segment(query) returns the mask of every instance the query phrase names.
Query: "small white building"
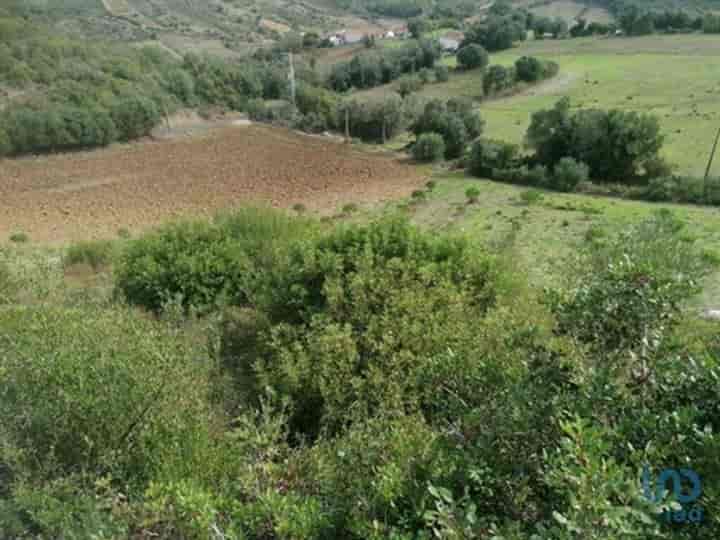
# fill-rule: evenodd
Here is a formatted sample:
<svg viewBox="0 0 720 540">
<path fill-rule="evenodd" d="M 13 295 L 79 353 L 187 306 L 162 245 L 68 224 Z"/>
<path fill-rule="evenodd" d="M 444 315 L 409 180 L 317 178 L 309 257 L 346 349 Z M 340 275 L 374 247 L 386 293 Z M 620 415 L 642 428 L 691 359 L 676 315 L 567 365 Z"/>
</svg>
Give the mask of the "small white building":
<svg viewBox="0 0 720 540">
<path fill-rule="evenodd" d="M 443 51 L 447 53 L 455 53 L 459 50 L 460 42 L 457 40 L 449 38 L 441 38 L 438 40 L 441 46 Z"/>
</svg>

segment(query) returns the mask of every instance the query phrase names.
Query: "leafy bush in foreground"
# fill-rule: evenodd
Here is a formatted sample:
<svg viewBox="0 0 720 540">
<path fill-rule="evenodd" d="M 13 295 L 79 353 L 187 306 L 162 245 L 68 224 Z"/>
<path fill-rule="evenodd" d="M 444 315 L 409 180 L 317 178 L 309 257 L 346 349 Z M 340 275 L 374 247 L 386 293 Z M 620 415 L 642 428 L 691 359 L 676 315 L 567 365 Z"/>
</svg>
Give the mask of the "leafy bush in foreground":
<svg viewBox="0 0 720 540">
<path fill-rule="evenodd" d="M 272 269 L 272 282 L 263 298 L 256 304 L 275 326 L 270 334 L 274 338 L 262 347 L 269 353 L 249 360 L 255 362 L 244 370 L 256 374 L 258 389 L 271 388 L 292 398 L 295 409 L 293 425 L 296 432 L 316 437 L 321 431 L 333 432 L 346 424 L 354 412 L 364 417 L 376 411 L 401 406 L 394 400 L 401 388 L 406 400 L 418 392 L 417 377 L 423 368 L 423 358 L 471 338 L 470 322 L 480 320 L 494 300 L 493 265 L 488 256 L 475 252 L 464 239 L 456 238 L 433 238 L 418 231 L 402 220 L 393 218 L 363 227 L 342 228 L 315 241 L 294 245 L 286 263 Z M 332 381 L 344 381 L 342 388 Z"/>
<path fill-rule="evenodd" d="M 244 209 L 235 213 L 219 217 L 211 222 L 182 222 L 168 225 L 129 242 L 118 264 L 116 280 L 117 288 L 129 302 L 154 311 L 160 310 L 165 302 L 179 297 L 183 305 L 206 308 L 223 300 L 233 304 L 242 304 L 247 301 L 249 291 L 253 290 L 278 257 L 281 246 L 309 232 L 308 221 L 293 219 L 279 212 L 259 209 Z"/>
<path fill-rule="evenodd" d="M 2 428 L 4 445 L 0 450 L 0 460 L 19 481 L 49 480 L 77 473 L 101 476 L 108 473 L 131 484 L 142 485 L 151 476 L 175 460 L 169 453 L 192 444 L 192 440 L 182 441 L 196 430 L 197 420 L 205 415 L 203 403 L 203 367 L 193 359 L 191 350 L 173 334 L 129 311 L 98 311 L 93 313 L 44 307 L 0 310 L 0 324 L 4 330 L 0 338 L 1 371 L 0 400 L 5 417 Z"/>
</svg>

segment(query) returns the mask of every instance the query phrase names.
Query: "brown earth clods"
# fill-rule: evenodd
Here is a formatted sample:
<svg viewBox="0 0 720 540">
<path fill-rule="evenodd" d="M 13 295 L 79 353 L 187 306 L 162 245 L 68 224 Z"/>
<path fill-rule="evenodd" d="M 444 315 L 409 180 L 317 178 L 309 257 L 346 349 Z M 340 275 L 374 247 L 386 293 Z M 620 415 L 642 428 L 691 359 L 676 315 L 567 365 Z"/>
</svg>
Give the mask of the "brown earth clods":
<svg viewBox="0 0 720 540">
<path fill-rule="evenodd" d="M 305 136 L 285 130 L 253 125 L 248 127 L 227 127 L 215 130 L 202 137 L 141 142 L 90 152 L 0 161 L 0 244 L 12 233 L 22 231 L 33 241 L 53 244 L 92 238 L 113 237 L 120 228 L 137 231 L 180 216 L 208 216 L 220 210 L 247 204 L 265 204 L 277 207 L 290 207 L 297 203 L 322 214 L 334 213 L 343 203 L 374 203 L 408 195 L 425 181 L 423 169 L 402 162 L 395 156 L 360 151 L 326 138 Z"/>
</svg>

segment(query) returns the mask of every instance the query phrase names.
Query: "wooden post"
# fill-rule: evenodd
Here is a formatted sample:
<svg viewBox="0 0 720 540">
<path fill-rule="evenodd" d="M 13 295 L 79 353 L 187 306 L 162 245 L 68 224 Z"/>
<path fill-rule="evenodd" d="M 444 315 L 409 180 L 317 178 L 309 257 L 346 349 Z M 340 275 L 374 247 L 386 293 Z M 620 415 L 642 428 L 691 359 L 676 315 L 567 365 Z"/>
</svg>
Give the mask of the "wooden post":
<svg viewBox="0 0 720 540">
<path fill-rule="evenodd" d="M 716 153 L 718 142 L 720 139 L 720 128 L 718 130 L 711 152 L 705 173 L 704 180 L 704 194 L 705 202 L 707 203 L 709 191 L 708 181 L 715 153 Z"/>
</svg>

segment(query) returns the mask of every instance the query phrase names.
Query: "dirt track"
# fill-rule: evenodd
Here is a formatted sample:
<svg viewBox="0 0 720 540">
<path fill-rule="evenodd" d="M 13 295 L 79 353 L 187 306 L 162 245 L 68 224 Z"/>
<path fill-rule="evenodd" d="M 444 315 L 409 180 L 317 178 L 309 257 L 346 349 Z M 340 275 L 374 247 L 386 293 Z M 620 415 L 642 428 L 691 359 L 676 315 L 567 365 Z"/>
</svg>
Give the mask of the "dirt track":
<svg viewBox="0 0 720 540">
<path fill-rule="evenodd" d="M 220 128 L 202 137 L 142 142 L 92 152 L 0 161 L 0 244 L 16 231 L 26 232 L 34 242 L 55 243 L 116 235 L 119 228 L 138 230 L 178 216 L 212 214 L 218 210 L 248 203 L 270 204 L 277 207 L 290 207 L 297 202 L 325 214 L 334 212 L 346 202 L 371 203 L 407 195 L 424 182 L 423 169 L 401 162 L 393 156 L 361 152 L 342 144 L 318 137 L 310 137 L 263 126 Z"/>
</svg>

